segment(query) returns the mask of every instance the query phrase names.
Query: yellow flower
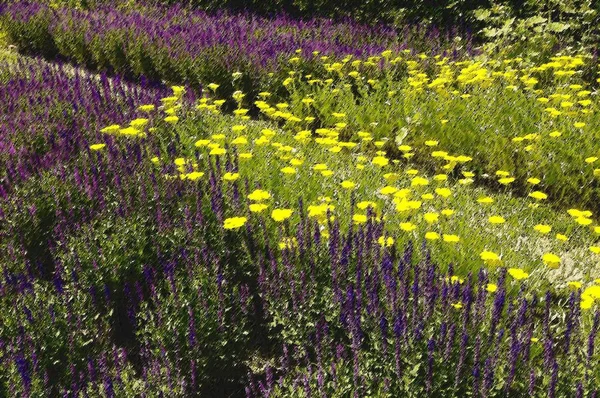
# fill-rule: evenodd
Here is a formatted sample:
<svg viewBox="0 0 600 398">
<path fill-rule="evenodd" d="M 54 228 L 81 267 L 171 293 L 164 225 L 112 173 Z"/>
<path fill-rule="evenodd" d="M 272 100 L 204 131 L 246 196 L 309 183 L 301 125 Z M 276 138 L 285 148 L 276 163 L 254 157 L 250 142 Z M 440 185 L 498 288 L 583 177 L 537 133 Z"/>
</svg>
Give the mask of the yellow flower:
<svg viewBox="0 0 600 398">
<path fill-rule="evenodd" d="M 207 146 L 211 143 L 211 141 L 207 139 L 202 139 L 195 142 L 195 147 L 199 148 Z"/>
<path fill-rule="evenodd" d="M 384 195 L 390 195 L 395 193 L 399 190 L 398 189 L 392 186 L 387 186 L 382 188 L 381 188 L 379 192 Z"/>
<path fill-rule="evenodd" d="M 173 124 L 177 123 L 179 119 L 177 116 L 173 115 L 169 116 L 168 116 L 165 118 L 164 119 L 165 122 Z"/>
<path fill-rule="evenodd" d="M 195 181 L 204 176 L 204 173 L 202 172 L 190 172 L 192 173 L 185 174 L 185 179 L 192 180 L 190 181 Z"/>
<path fill-rule="evenodd" d="M 480 255 L 481 259 L 487 264 L 494 265 L 500 263 L 500 258 L 496 253 L 489 251 L 483 251 Z"/>
<path fill-rule="evenodd" d="M 98 151 L 106 147 L 106 144 L 94 144 L 89 146 L 89 148 L 93 151 Z"/>
<path fill-rule="evenodd" d="M 529 196 L 537 200 L 543 200 L 547 199 L 547 194 L 544 193 L 539 191 L 534 191 L 529 194 Z"/>
<path fill-rule="evenodd" d="M 529 274 L 525 272 L 521 269 L 517 268 L 509 268 L 508 271 L 509 275 L 510 275 L 517 280 L 525 279 L 529 277 Z"/>
<path fill-rule="evenodd" d="M 600 247 L 596 246 L 590 246 L 589 249 L 592 253 L 596 254 L 600 254 Z"/>
<path fill-rule="evenodd" d="M 147 104 L 149 105 L 143 105 L 139 107 L 138 106 L 138 110 L 145 112 L 149 112 L 154 110 L 155 109 L 155 105 Z"/>
<path fill-rule="evenodd" d="M 136 119 L 135 119 L 130 122 L 130 126 L 134 127 L 135 128 L 142 128 L 150 121 L 146 118 L 138 118 Z"/>
<path fill-rule="evenodd" d="M 250 211 L 254 213 L 259 213 L 263 211 L 268 208 L 268 205 L 260 203 L 253 203 L 249 205 L 249 207 Z"/>
<path fill-rule="evenodd" d="M 234 181 L 238 179 L 239 179 L 240 176 L 239 173 L 234 173 L 228 172 L 223 175 L 223 180 L 228 181 Z"/>
<path fill-rule="evenodd" d="M 423 217 L 426 222 L 430 224 L 431 224 L 438 221 L 439 217 L 439 214 L 437 213 L 433 213 L 429 212 L 431 213 L 425 213 Z"/>
<path fill-rule="evenodd" d="M 231 217 L 233 218 L 228 218 L 224 220 L 224 229 L 230 230 L 234 229 L 238 229 L 244 225 L 246 223 L 247 219 L 246 217 Z"/>
<path fill-rule="evenodd" d="M 448 188 L 438 188 L 436 189 L 435 190 L 436 194 L 443 197 L 444 198 L 448 198 L 452 193 L 450 189 Z"/>
<path fill-rule="evenodd" d="M 443 234 L 443 241 L 446 242 L 452 243 L 456 243 L 460 241 L 460 237 L 456 235 L 450 234 Z"/>
<path fill-rule="evenodd" d="M 415 187 L 416 186 L 424 186 L 429 184 L 429 182 L 427 178 L 421 177 L 414 177 L 411 182 L 411 186 Z"/>
<path fill-rule="evenodd" d="M 458 310 L 459 309 L 463 308 L 463 307 L 462 303 L 459 302 L 451 304 L 451 306 Z"/>
<path fill-rule="evenodd" d="M 370 207 L 370 208 L 375 209 L 377 208 L 377 203 L 370 201 L 362 201 L 358 203 L 357 202 L 357 207 L 362 210 L 364 210 Z"/>
<path fill-rule="evenodd" d="M 540 179 L 532 177 L 532 178 L 527 179 L 527 182 L 533 185 L 536 185 L 540 183 L 541 181 Z"/>
<path fill-rule="evenodd" d="M 568 240 L 568 237 L 567 236 L 563 234 L 557 233 L 556 235 L 556 239 L 562 241 L 563 241 L 563 242 Z"/>
<path fill-rule="evenodd" d="M 354 214 L 353 217 L 353 222 L 356 224 L 362 224 L 367 222 L 367 216 L 363 214 Z"/>
<path fill-rule="evenodd" d="M 275 221 L 280 222 L 285 220 L 291 217 L 293 210 L 289 209 L 274 209 L 271 214 L 271 216 Z"/>
<path fill-rule="evenodd" d="M 493 224 L 501 224 L 505 222 L 505 220 L 503 217 L 499 216 L 490 216 L 488 219 L 489 222 Z"/>
<path fill-rule="evenodd" d="M 257 189 L 247 196 L 250 200 L 259 202 L 264 200 L 268 200 L 271 196 L 269 192 L 263 190 Z"/>
<path fill-rule="evenodd" d="M 561 261 L 560 257 L 552 253 L 545 253 L 542 257 L 543 262 L 550 268 L 553 269 L 559 268 Z"/>
<path fill-rule="evenodd" d="M 119 125 L 114 124 L 106 127 L 100 130 L 100 132 L 110 134 L 118 132 L 121 128 Z"/>
<path fill-rule="evenodd" d="M 542 224 L 538 224 L 534 226 L 534 230 L 535 230 L 543 234 L 546 234 L 550 232 L 552 228 L 551 226 Z"/>
<path fill-rule="evenodd" d="M 478 199 L 477 198 L 477 202 L 481 203 L 482 204 L 490 204 L 494 202 L 494 199 L 490 197 L 482 197 Z"/>
<path fill-rule="evenodd" d="M 585 217 L 582 216 L 575 219 L 576 222 L 581 225 L 586 226 L 592 224 L 593 220 L 589 218 Z"/>
<path fill-rule="evenodd" d="M 230 143 L 233 145 L 237 145 L 241 146 L 242 145 L 246 145 L 248 142 L 247 138 L 243 136 L 241 136 L 236 138 Z"/>
<path fill-rule="evenodd" d="M 292 174 L 296 174 L 297 170 L 295 168 L 291 167 L 287 166 L 289 167 L 285 167 L 280 170 L 282 173 L 291 175 Z"/>
<path fill-rule="evenodd" d="M 567 283 L 567 285 L 568 287 L 576 290 L 581 288 L 582 287 L 582 283 L 578 281 L 571 281 Z"/>
<path fill-rule="evenodd" d="M 506 177 L 498 180 L 498 181 L 500 184 L 507 185 L 515 181 L 515 178 L 511 177 Z"/>
<path fill-rule="evenodd" d="M 394 244 L 394 240 L 392 237 L 388 237 L 380 236 L 378 239 L 378 243 L 383 247 L 390 247 Z"/>
<path fill-rule="evenodd" d="M 405 223 L 400 223 L 400 228 L 401 230 L 409 232 L 414 230 L 418 227 L 412 223 L 408 222 L 403 222 Z"/>
<path fill-rule="evenodd" d="M 576 122 L 573 124 L 575 128 L 582 128 L 586 126 L 586 123 L 582 122 Z"/>
<path fill-rule="evenodd" d="M 430 232 L 432 231 L 425 233 L 425 239 L 430 240 L 436 240 L 440 238 L 440 235 L 436 232 Z"/>
<path fill-rule="evenodd" d="M 491 293 L 493 293 L 497 291 L 497 285 L 495 284 L 488 283 L 486 286 L 486 290 Z"/>
<path fill-rule="evenodd" d="M 341 183 L 342 188 L 350 190 L 355 188 L 356 184 L 354 182 L 346 180 Z"/>
<path fill-rule="evenodd" d="M 224 155 L 226 152 L 226 148 L 216 147 L 210 150 L 209 155 Z"/>
<path fill-rule="evenodd" d="M 377 156 L 373 158 L 372 163 L 377 166 L 382 167 L 383 167 L 389 164 L 389 160 L 386 158 L 382 156 Z"/>
<path fill-rule="evenodd" d="M 455 213 L 454 210 L 450 209 L 443 209 L 441 212 L 442 215 L 449 217 L 451 216 Z"/>
<path fill-rule="evenodd" d="M 431 147 L 437 146 L 438 145 L 438 141 L 432 140 L 427 140 L 426 142 L 425 140 L 425 145 Z"/>
</svg>

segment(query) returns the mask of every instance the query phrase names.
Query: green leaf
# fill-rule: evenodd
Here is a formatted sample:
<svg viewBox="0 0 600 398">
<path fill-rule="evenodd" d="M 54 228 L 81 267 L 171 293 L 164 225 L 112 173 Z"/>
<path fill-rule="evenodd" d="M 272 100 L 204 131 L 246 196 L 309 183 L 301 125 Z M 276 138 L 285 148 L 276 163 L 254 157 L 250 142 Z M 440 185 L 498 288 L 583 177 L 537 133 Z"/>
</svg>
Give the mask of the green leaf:
<svg viewBox="0 0 600 398">
<path fill-rule="evenodd" d="M 526 24 L 529 25 L 534 25 L 543 23 L 547 21 L 547 19 L 539 15 L 536 15 L 525 20 Z"/>
<path fill-rule="evenodd" d="M 553 32 L 558 33 L 562 32 L 570 28 L 570 25 L 568 24 L 557 22 L 552 22 L 548 24 L 548 29 Z"/>
<path fill-rule="evenodd" d="M 491 11 L 488 9 L 477 9 L 473 12 L 475 19 L 482 21 L 487 20 L 491 15 Z"/>
</svg>

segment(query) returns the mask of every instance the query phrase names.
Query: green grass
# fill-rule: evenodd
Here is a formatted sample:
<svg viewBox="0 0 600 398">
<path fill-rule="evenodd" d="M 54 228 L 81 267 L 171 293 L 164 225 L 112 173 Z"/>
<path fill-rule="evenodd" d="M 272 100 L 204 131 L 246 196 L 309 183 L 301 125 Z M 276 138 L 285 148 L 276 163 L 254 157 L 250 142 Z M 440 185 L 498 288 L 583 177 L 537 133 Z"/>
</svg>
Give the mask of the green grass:
<svg viewBox="0 0 600 398">
<path fill-rule="evenodd" d="M 9 48 L 9 44 L 7 39 L 7 35 L 3 28 L 2 24 L 0 22 L 0 62 L 15 62 L 18 57 L 17 52 Z"/>
</svg>

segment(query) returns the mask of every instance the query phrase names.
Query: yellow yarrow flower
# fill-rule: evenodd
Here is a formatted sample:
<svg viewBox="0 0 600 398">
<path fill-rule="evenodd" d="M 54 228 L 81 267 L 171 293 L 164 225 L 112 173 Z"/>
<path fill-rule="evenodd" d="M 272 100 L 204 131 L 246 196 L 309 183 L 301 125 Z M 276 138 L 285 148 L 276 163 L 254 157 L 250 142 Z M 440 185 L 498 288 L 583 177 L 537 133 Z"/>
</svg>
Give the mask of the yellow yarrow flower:
<svg viewBox="0 0 600 398">
<path fill-rule="evenodd" d="M 276 222 L 280 222 L 285 220 L 291 217 L 293 210 L 289 209 L 274 209 L 271 214 L 272 219 L 276 221 Z"/>
<path fill-rule="evenodd" d="M 258 202 L 270 199 L 271 197 L 270 193 L 266 191 L 258 189 L 257 189 L 247 196 L 250 200 Z"/>
<path fill-rule="evenodd" d="M 456 235 L 450 234 L 443 234 L 443 241 L 445 242 L 452 243 L 456 243 L 460 241 L 460 237 Z"/>
<path fill-rule="evenodd" d="M 529 194 L 529 197 L 531 197 L 537 200 L 543 200 L 547 199 L 547 194 L 544 193 L 539 191 L 534 191 Z"/>
<path fill-rule="evenodd" d="M 561 261 L 560 257 L 552 253 L 547 253 L 542 256 L 543 263 L 544 262 L 549 268 L 554 269 L 558 268 L 560 265 Z"/>
<path fill-rule="evenodd" d="M 246 224 L 247 218 L 245 217 L 232 217 L 224 220 L 224 229 L 230 230 L 234 229 L 238 229 L 241 227 Z"/>
<path fill-rule="evenodd" d="M 94 144 L 89 146 L 89 148 L 93 151 L 98 151 L 106 147 L 106 144 L 99 143 L 101 144 Z"/>
<path fill-rule="evenodd" d="M 259 213 L 267 209 L 268 207 L 268 205 L 260 203 L 253 203 L 249 205 L 249 210 L 254 213 Z"/>
<path fill-rule="evenodd" d="M 509 275 L 511 275 L 514 279 L 519 280 L 525 279 L 529 277 L 529 274 L 525 272 L 521 269 L 517 268 L 509 268 L 508 271 Z"/>
<path fill-rule="evenodd" d="M 501 224 L 505 222 L 505 220 L 503 217 L 499 216 L 490 216 L 488 219 L 488 221 L 492 224 Z"/>
<path fill-rule="evenodd" d="M 234 173 L 228 172 L 223 175 L 223 180 L 226 181 L 234 181 L 238 179 L 239 179 L 240 175 L 239 173 Z"/>
<path fill-rule="evenodd" d="M 480 255 L 481 259 L 487 264 L 491 265 L 495 265 L 500 263 L 500 258 L 496 253 L 489 251 L 483 251 Z"/>
<path fill-rule="evenodd" d="M 496 284 L 488 283 L 486 286 L 486 290 L 491 293 L 492 293 L 496 292 L 498 288 Z"/>
<path fill-rule="evenodd" d="M 348 180 L 346 180 L 341 183 L 342 188 L 350 190 L 355 188 L 356 186 L 357 185 L 353 182 Z"/>
</svg>

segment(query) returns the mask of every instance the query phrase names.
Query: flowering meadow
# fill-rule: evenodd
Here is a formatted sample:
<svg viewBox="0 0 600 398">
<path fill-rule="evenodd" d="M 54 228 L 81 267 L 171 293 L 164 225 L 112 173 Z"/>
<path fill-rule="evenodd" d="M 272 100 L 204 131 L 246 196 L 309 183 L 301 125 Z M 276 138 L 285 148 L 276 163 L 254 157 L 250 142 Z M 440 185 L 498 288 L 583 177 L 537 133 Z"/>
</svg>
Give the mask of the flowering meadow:
<svg viewBox="0 0 600 398">
<path fill-rule="evenodd" d="M 0 330 L 0 397 L 313 397 L 600 397 L 600 354 L 597 349 L 600 320 L 600 160 L 596 59 L 586 52 L 558 51 L 546 59 L 525 56 L 508 58 L 482 51 L 468 40 L 436 34 L 320 19 L 300 21 L 287 16 L 272 18 L 153 6 L 76 8 L 53 3 L 13 2 L 1 6 L 0 34 L 21 53 L 0 52 Z"/>
</svg>

